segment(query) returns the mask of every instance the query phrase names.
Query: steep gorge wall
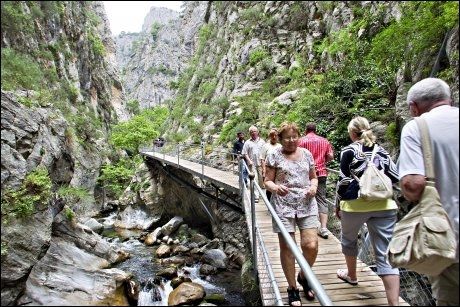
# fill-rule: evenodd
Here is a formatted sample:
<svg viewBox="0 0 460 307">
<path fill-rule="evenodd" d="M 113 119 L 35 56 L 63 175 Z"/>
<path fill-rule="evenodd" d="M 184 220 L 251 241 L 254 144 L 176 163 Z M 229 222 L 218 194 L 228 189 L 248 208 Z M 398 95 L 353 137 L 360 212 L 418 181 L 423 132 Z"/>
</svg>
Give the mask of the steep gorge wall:
<svg viewBox="0 0 460 307">
<path fill-rule="evenodd" d="M 66 266 L 48 254 L 50 246 L 57 246 L 59 231 L 52 233 L 55 218 L 64 207 L 62 199 L 58 201 L 52 196 L 61 187 L 79 188 L 89 195 L 89 201 L 84 204 L 80 201 L 65 214 L 61 213 L 61 218 L 69 219 L 72 209 L 78 212 L 81 219 L 100 210 L 94 199 L 95 190 L 102 163 L 116 155 L 108 145 L 109 128 L 111 124 L 128 119 L 130 115 L 126 110 L 121 84 L 115 65 L 114 45 L 101 2 L 49 1 L 2 1 L 1 6 L 2 22 L 1 33 L 2 65 L 1 123 L 2 249 L 2 305 L 13 305 L 24 292 L 29 274 L 38 263 L 42 265 Z M 42 184 L 46 187 L 45 177 L 50 179 L 50 190 L 39 197 L 33 193 Z M 41 177 L 36 174 L 38 169 L 45 169 L 46 176 Z M 81 234 L 72 233 L 68 225 L 69 237 L 78 238 Z M 24 179 L 31 174 L 35 176 L 24 186 Z M 51 264 L 40 263 L 43 258 L 51 259 Z M 91 244 L 98 244 L 98 238 L 90 238 Z M 99 259 L 104 267 L 108 264 L 106 260 Z M 31 193 L 18 197 L 25 191 Z"/>
<path fill-rule="evenodd" d="M 139 103 L 140 110 L 162 104 L 173 97 L 174 92 L 170 88 L 170 82 L 175 79 L 184 69 L 194 50 L 196 32 L 203 22 L 207 4 L 203 1 L 184 2 L 184 8 L 182 14 L 165 8 L 152 7 L 145 18 L 141 33 L 123 33 L 116 37 L 117 60 L 121 73 L 121 77 L 128 101 L 135 100 Z"/>
<path fill-rule="evenodd" d="M 340 51 L 345 48 L 336 44 L 350 44 L 349 50 L 357 42 L 370 42 L 379 33 L 402 16 L 400 4 L 392 1 L 374 2 L 369 1 L 351 2 L 290 1 L 212 1 L 204 22 L 199 32 L 197 48 L 187 68 L 172 86 L 177 90 L 174 100 L 168 103 L 171 110 L 170 126 L 175 127 L 168 130 L 168 138 L 174 141 L 199 141 L 198 136 L 203 136 L 210 143 L 227 145 L 238 130 L 246 130 L 252 124 L 258 125 L 264 135 L 269 127 L 278 125 L 283 120 L 297 121 L 302 124 L 311 117 L 319 122 L 323 133 L 332 138 L 338 148 L 347 141 L 343 126 L 350 116 L 374 109 L 382 109 L 381 116 L 373 115 L 370 121 L 375 121 L 374 127 L 380 141 L 396 155 L 398 149 L 393 135 L 391 141 L 385 131 L 396 123 L 395 135 L 408 116 L 404 101 L 405 92 L 409 85 L 427 76 L 427 72 L 433 65 L 442 43 L 442 38 L 421 55 L 417 54 L 411 58 L 389 77 L 391 85 L 386 91 L 374 84 L 388 82 L 372 74 L 372 66 L 366 67 L 368 75 L 358 75 L 365 65 L 364 56 L 353 63 L 356 74 L 331 77 L 346 61 L 349 55 Z M 345 94 L 335 96 L 338 112 L 333 113 L 324 110 L 316 117 L 321 107 L 322 93 L 317 93 L 318 85 L 328 76 L 333 83 L 322 86 Z M 447 68 L 458 71 L 458 37 L 458 31 L 455 27 L 450 31 Z M 452 72 L 450 76 L 454 95 L 458 99 L 458 73 Z M 347 97 L 346 91 L 356 88 L 363 93 L 351 93 L 371 98 Z M 375 87 L 380 93 L 372 93 Z M 346 112 L 347 116 L 337 116 Z M 414 45 L 415 41 L 406 44 Z"/>
</svg>

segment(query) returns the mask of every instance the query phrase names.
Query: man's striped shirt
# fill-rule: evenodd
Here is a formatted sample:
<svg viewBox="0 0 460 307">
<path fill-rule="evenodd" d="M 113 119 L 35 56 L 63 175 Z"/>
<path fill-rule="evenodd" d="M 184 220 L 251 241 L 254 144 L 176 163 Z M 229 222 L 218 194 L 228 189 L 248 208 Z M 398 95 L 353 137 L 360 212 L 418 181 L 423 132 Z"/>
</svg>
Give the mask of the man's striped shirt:
<svg viewBox="0 0 460 307">
<path fill-rule="evenodd" d="M 326 163 L 326 158 L 329 153 L 333 155 L 333 150 L 331 145 L 329 141 L 322 137 L 317 135 L 312 131 L 305 136 L 300 139 L 298 146 L 304 148 L 308 149 L 312 154 L 314 158 L 317 174 L 318 177 L 322 177 L 327 176 Z"/>
</svg>

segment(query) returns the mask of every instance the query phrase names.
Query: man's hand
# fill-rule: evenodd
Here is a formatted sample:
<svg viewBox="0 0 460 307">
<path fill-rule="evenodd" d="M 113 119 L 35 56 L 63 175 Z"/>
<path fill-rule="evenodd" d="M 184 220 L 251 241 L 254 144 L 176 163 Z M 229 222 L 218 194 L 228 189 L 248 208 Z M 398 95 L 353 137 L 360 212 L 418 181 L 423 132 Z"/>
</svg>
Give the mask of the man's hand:
<svg viewBox="0 0 460 307">
<path fill-rule="evenodd" d="M 408 201 L 413 202 L 418 202 L 420 199 L 426 185 L 426 179 L 424 176 L 420 175 L 405 175 L 401 180 L 401 184 L 400 184 L 403 195 Z"/>
</svg>

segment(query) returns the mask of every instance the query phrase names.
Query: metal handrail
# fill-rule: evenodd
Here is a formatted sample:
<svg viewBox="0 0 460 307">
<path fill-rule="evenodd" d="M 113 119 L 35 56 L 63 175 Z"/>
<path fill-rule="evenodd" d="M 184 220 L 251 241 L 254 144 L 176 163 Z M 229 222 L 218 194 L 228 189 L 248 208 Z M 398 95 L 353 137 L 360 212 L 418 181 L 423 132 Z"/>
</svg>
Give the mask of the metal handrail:
<svg viewBox="0 0 460 307">
<path fill-rule="evenodd" d="M 266 265 L 266 269 L 269 276 L 271 286 L 274 292 L 274 300 L 276 306 L 284 306 L 282 299 L 278 284 L 277 284 L 274 272 L 270 262 L 266 248 L 258 227 L 255 222 L 255 214 L 251 214 L 251 234 L 250 234 L 253 258 L 253 267 L 255 272 L 258 278 L 257 259 L 257 241 L 260 247 L 262 256 L 264 261 Z M 243 177 L 243 168 L 248 172 L 248 177 L 250 180 L 250 187 L 254 181 L 254 174 L 250 172 L 244 159 L 240 157 L 238 165 L 239 171 L 239 180 L 241 193 L 241 197 L 243 201 L 244 206 L 246 213 L 250 210 L 245 206 L 249 202 L 251 206 L 250 212 L 255 212 L 254 208 L 253 193 L 251 193 Z M 248 192 L 249 190 L 249 196 L 247 192 Z"/>
</svg>

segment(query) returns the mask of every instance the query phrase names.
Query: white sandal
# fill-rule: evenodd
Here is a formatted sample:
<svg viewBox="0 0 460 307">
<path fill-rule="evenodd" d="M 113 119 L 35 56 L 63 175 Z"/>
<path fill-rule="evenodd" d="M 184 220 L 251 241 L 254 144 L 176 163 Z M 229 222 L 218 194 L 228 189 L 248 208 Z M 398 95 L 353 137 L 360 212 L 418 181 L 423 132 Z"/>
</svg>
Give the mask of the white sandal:
<svg viewBox="0 0 460 307">
<path fill-rule="evenodd" d="M 348 275 L 348 271 L 345 269 L 338 269 L 337 272 L 337 277 L 342 280 L 353 286 L 358 285 L 358 280 L 352 280 Z"/>
</svg>

